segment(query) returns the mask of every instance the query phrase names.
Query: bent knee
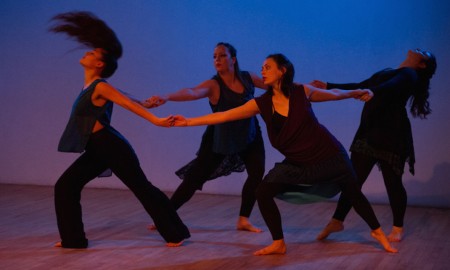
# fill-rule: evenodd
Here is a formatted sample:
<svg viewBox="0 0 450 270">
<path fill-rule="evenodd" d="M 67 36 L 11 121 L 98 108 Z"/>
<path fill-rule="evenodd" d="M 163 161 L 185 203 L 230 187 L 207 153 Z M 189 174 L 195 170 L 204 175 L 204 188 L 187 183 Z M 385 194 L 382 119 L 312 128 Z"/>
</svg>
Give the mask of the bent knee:
<svg viewBox="0 0 450 270">
<path fill-rule="evenodd" d="M 273 198 L 276 194 L 276 192 L 274 192 L 274 189 L 270 183 L 265 182 L 261 182 L 258 186 L 256 190 L 256 196 L 257 200 L 263 200 L 269 198 Z"/>
</svg>

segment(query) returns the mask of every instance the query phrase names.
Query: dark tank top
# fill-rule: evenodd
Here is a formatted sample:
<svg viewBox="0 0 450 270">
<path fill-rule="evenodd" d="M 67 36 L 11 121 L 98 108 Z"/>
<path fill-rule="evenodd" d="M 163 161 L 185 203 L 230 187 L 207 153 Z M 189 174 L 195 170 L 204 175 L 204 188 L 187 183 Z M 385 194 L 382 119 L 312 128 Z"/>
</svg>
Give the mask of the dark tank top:
<svg viewBox="0 0 450 270">
<path fill-rule="evenodd" d="M 257 131 L 258 123 L 256 117 L 251 117 L 251 118 L 234 121 L 221 124 L 214 125 L 213 151 L 217 153 L 226 154 L 234 154 L 242 151 L 255 139 Z M 228 88 L 218 74 L 212 78 L 219 83 L 220 89 L 220 96 L 217 105 L 210 105 L 213 112 L 219 112 L 228 110 L 242 105 L 254 98 L 255 89 L 250 74 L 242 70 L 241 75 L 243 81 L 244 89 L 244 93 L 237 93 Z"/>
<path fill-rule="evenodd" d="M 99 107 L 94 105 L 91 100 L 92 95 L 96 86 L 100 82 L 107 82 L 102 79 L 98 79 L 81 92 L 73 104 L 71 114 L 67 125 L 59 142 L 58 151 L 63 152 L 75 152 L 80 153 L 84 151 L 96 121 L 98 121 L 106 128 L 110 127 L 111 118 L 113 106 L 113 103 L 108 101 L 103 106 Z"/>
</svg>

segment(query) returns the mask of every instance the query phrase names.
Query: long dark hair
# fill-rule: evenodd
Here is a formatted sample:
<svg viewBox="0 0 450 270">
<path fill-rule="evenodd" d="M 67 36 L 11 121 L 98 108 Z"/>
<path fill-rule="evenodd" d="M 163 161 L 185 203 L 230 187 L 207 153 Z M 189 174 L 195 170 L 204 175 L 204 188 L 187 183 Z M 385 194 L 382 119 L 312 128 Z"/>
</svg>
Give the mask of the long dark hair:
<svg viewBox="0 0 450 270">
<path fill-rule="evenodd" d="M 228 51 L 230 54 L 230 56 L 235 58 L 234 69 L 234 73 L 236 78 L 243 84 L 245 88 L 248 88 L 249 87 L 248 83 L 245 82 L 242 77 L 241 72 L 238 61 L 237 56 L 237 51 L 234 46 L 233 47 L 230 43 L 222 42 L 218 42 L 215 47 L 222 46 L 226 47 Z"/>
<path fill-rule="evenodd" d="M 55 22 L 55 25 L 48 30 L 55 33 L 64 33 L 66 34 L 80 43 L 90 48 L 100 48 L 104 50 L 102 61 L 106 64 L 101 75 L 103 78 L 107 78 L 113 75 L 118 66 L 117 61 L 122 55 L 122 46 L 115 33 L 106 23 L 90 12 L 80 11 L 68 12 L 55 15 L 51 20 Z"/>
<path fill-rule="evenodd" d="M 432 111 L 428 100 L 429 96 L 430 81 L 436 70 L 437 66 L 436 59 L 434 55 L 427 51 L 428 59 L 424 60 L 426 67 L 416 71 L 418 75 L 419 79 L 417 87 L 414 90 L 412 96 L 410 100 L 410 111 L 413 117 L 418 117 L 422 119 L 426 119 L 426 116 L 430 114 Z"/>
<path fill-rule="evenodd" d="M 277 53 L 279 54 L 272 54 L 266 57 L 266 59 L 272 59 L 276 62 L 277 66 L 280 70 L 283 68 L 285 69 L 285 73 L 283 75 L 281 79 L 281 83 L 280 87 L 282 92 L 284 96 L 289 97 L 291 92 L 294 88 L 294 83 L 293 81 L 295 73 L 295 70 L 293 65 L 287 57 L 282 54 Z M 273 92 L 273 90 L 271 86 L 269 86 L 268 91 Z"/>
</svg>

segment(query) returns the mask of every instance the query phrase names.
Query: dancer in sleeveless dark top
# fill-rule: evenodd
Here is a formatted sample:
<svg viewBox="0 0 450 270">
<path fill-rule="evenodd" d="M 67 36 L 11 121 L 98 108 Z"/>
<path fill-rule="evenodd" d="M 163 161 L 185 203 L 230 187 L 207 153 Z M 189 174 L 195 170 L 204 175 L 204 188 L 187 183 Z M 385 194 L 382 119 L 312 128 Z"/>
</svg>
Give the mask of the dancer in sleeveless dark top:
<svg viewBox="0 0 450 270">
<path fill-rule="evenodd" d="M 209 125 L 203 135 L 200 147 L 197 153 L 197 157 L 175 173 L 183 180 L 170 199 L 176 209 L 188 202 L 197 190 L 201 190 L 206 181 L 231 174 L 233 172 L 241 172 L 246 169 L 248 176 L 242 189 L 242 200 L 236 229 L 257 232 L 262 231 L 250 223 L 249 218 L 256 201 L 255 191 L 264 174 L 265 164 L 265 156 L 264 145 L 257 117 L 252 118 L 215 125 Z M 173 93 L 149 98 L 146 102 L 149 108 L 161 105 L 168 101 L 189 101 L 208 98 L 212 111 L 217 112 L 224 111 L 241 105 L 254 97 L 255 87 L 266 88 L 261 79 L 256 75 L 239 69 L 235 48 L 227 43 L 219 42 L 215 48 L 214 53 L 214 65 L 218 73 L 210 79 L 193 88 L 185 88 Z M 150 229 L 155 228 L 151 224 Z"/>
<path fill-rule="evenodd" d="M 340 192 L 346 195 L 357 212 L 371 228 L 371 234 L 383 247 L 387 252 L 398 252 L 389 243 L 369 203 L 360 190 L 350 161 L 346 152 L 342 146 L 328 130 L 318 122 L 311 107 L 310 101 L 318 101 L 335 100 L 347 98 L 356 98 L 365 101 L 369 100 L 374 94 L 368 89 L 348 91 L 337 89 L 329 91 L 293 83 L 294 68 L 290 61 L 282 54 L 275 54 L 267 57 L 262 68 L 262 75 L 265 84 L 269 86 L 267 93 L 250 101 L 239 107 L 223 112 L 219 112 L 199 117 L 186 119 L 182 116 L 175 116 L 175 126 L 211 125 L 251 117 L 260 114 L 265 122 L 271 145 L 286 157 L 283 161 L 275 164 L 274 168 L 264 177 L 257 190 L 257 199 L 260 210 L 272 236 L 273 242 L 268 246 L 255 252 L 254 255 L 285 254 L 286 248 L 282 228 L 281 215 L 273 198 L 277 197 L 292 202 L 306 203 L 333 197 Z"/>
<path fill-rule="evenodd" d="M 84 70 L 84 86 L 73 106 L 69 121 L 59 143 L 58 150 L 62 152 L 71 152 L 82 153 L 80 157 L 68 168 L 58 180 L 54 189 L 56 217 L 61 240 L 54 246 L 66 248 L 87 248 L 88 244 L 82 220 L 82 210 L 80 202 L 82 189 L 89 182 L 106 171 L 108 175 L 114 174 L 133 192 L 157 226 L 159 232 L 169 246 L 180 246 L 186 238 L 190 237 L 189 231 L 177 214 L 166 195 L 148 181 L 140 166 L 139 161 L 133 149 L 124 137 L 110 125 L 113 103 L 117 104 L 158 126 L 168 126 L 172 118 L 159 118 L 154 115 L 109 84 L 104 78 L 108 78 L 113 75 L 117 67 L 117 60 L 121 57 L 122 47 L 114 32 L 101 20 L 91 13 L 85 12 L 70 12 L 57 15 L 52 19 L 57 22 L 50 30 L 57 33 L 64 33 L 92 49 L 81 58 L 80 63 Z"/>
<path fill-rule="evenodd" d="M 335 88 L 348 89 L 367 88 L 373 90 L 374 98 L 365 104 L 361 116 L 360 124 L 350 148 L 351 154 L 351 160 L 361 187 L 367 179 L 374 166 L 378 165 L 382 173 L 393 215 L 393 226 L 388 238 L 390 242 L 400 242 L 403 236 L 403 225 L 407 204 L 407 193 L 402 181 L 405 164 L 408 163 L 410 173 L 414 175 L 415 156 L 411 126 L 406 107 L 410 100 L 410 111 L 413 117 L 425 118 L 431 111 L 428 100 L 430 81 L 437 67 L 435 56 L 430 52 L 417 49 L 408 51 L 406 58 L 397 69 L 388 68 L 380 71 L 360 83 L 353 83 L 339 84 L 316 81 L 312 83 L 318 87 L 331 89 Z M 351 205 L 345 197 L 341 196 L 332 219 L 324 229 L 317 237 L 320 240 L 327 238 L 329 234 L 344 230 L 343 221 L 351 209 Z"/>
</svg>

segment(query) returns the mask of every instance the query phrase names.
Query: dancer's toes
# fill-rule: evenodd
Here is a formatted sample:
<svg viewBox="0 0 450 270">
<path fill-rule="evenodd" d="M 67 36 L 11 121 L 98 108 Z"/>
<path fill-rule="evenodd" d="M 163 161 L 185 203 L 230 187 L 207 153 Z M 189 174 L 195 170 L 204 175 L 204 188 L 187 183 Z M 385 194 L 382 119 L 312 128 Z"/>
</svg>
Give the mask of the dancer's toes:
<svg viewBox="0 0 450 270">
<path fill-rule="evenodd" d="M 238 230 L 253 232 L 257 232 L 258 233 L 263 231 L 263 230 L 254 226 L 250 224 L 242 226 L 240 226 L 238 224 L 237 229 Z"/>
<path fill-rule="evenodd" d="M 391 246 L 387 238 L 381 228 L 377 228 L 379 229 L 374 230 L 371 232 L 371 236 L 379 242 L 387 252 L 393 253 L 397 253 L 398 251 L 397 249 Z"/>
<path fill-rule="evenodd" d="M 316 239 L 319 240 L 323 240 L 325 239 L 332 233 L 338 232 L 343 230 L 344 228 L 343 222 L 339 220 L 333 218 L 326 226 L 317 236 Z"/>
<path fill-rule="evenodd" d="M 181 241 L 177 243 L 174 243 L 170 242 L 166 243 L 166 246 L 169 247 L 177 247 L 181 246 L 184 242 L 184 240 Z"/>
<path fill-rule="evenodd" d="M 274 240 L 271 245 L 268 246 L 264 248 L 253 253 L 253 255 L 259 256 L 262 255 L 283 254 L 287 253 L 286 252 L 286 247 L 285 243 L 283 239 L 279 240 Z"/>
<path fill-rule="evenodd" d="M 62 242 L 58 242 L 54 244 L 54 248 L 55 247 L 61 248 L 62 246 Z"/>
<path fill-rule="evenodd" d="M 262 229 L 258 228 L 254 226 L 249 222 L 248 218 L 240 216 L 237 223 L 236 228 L 238 230 L 254 232 L 258 232 L 256 233 L 262 232 Z"/>
<path fill-rule="evenodd" d="M 403 227 L 399 227 L 393 226 L 391 233 L 387 236 L 388 241 L 393 242 L 400 242 L 402 240 L 403 236 Z"/>
</svg>

